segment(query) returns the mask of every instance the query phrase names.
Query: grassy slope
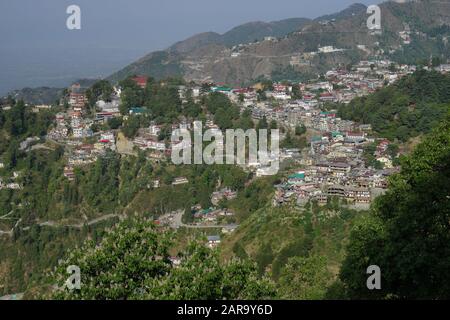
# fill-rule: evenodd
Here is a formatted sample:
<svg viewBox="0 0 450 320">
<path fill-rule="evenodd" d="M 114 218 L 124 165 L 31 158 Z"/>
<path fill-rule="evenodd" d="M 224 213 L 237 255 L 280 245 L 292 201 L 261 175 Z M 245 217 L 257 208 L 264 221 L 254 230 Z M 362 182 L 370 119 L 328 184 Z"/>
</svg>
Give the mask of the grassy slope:
<svg viewBox="0 0 450 320">
<path fill-rule="evenodd" d="M 266 270 L 271 272 L 276 280 L 280 271 L 289 257 L 298 256 L 305 256 L 313 254 L 324 256 L 327 261 L 328 268 L 336 276 L 344 256 L 345 246 L 351 227 L 360 216 L 367 214 L 366 212 L 358 212 L 333 206 L 319 207 L 313 205 L 311 209 L 300 209 L 292 207 L 274 208 L 267 206 L 252 214 L 240 227 L 235 233 L 225 238 L 221 247 L 223 259 L 227 259 L 236 256 L 247 255 L 257 261 L 260 271 Z M 245 255 L 242 250 L 245 249 Z"/>
</svg>

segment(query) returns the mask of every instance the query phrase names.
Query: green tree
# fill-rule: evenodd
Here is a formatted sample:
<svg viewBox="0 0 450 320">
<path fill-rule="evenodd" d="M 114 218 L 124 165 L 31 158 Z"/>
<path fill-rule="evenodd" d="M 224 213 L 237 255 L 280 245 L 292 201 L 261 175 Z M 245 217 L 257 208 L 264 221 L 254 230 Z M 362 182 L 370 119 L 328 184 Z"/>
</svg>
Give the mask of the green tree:
<svg viewBox="0 0 450 320">
<path fill-rule="evenodd" d="M 136 218 L 123 220 L 113 229 L 105 235 L 101 242 L 97 244 L 93 241 L 87 241 L 81 248 L 71 251 L 68 256 L 58 267 L 52 275 L 52 280 L 60 285 L 59 289 L 50 293 L 50 298 L 57 299 L 100 299 L 164 299 L 262 299 L 275 297 L 275 287 L 268 279 L 257 277 L 255 265 L 247 261 L 233 260 L 226 262 L 220 261 L 218 252 L 207 248 L 198 242 L 191 243 L 182 255 L 181 265 L 175 268 L 171 264 L 168 253 L 171 243 L 169 234 L 160 232 L 152 222 Z M 80 289 L 70 291 L 64 284 L 67 278 L 66 268 L 71 264 L 80 267 L 82 284 Z"/>
<path fill-rule="evenodd" d="M 431 66 L 434 67 L 439 67 L 437 66 L 441 65 L 442 61 L 440 58 L 441 57 L 433 57 L 431 60 Z"/>
<path fill-rule="evenodd" d="M 257 98 L 258 102 L 261 101 L 266 101 L 267 99 L 267 97 L 265 91 L 261 90 L 257 90 Z"/>
<path fill-rule="evenodd" d="M 300 124 L 295 127 L 295 134 L 296 136 L 300 136 L 306 133 L 306 128 L 304 124 Z"/>
<path fill-rule="evenodd" d="M 387 148 L 387 152 L 389 156 L 393 159 L 395 159 L 397 157 L 399 150 L 399 145 L 394 143 L 390 143 Z"/>
<path fill-rule="evenodd" d="M 414 74 L 404 77 L 392 85 L 384 88 L 369 96 L 354 99 L 348 104 L 339 106 L 338 115 L 345 119 L 350 119 L 359 122 L 371 124 L 374 131 L 382 136 L 391 140 L 399 139 L 401 141 L 407 141 L 410 137 L 414 137 L 422 133 L 427 133 L 444 117 L 447 112 L 450 101 L 450 76 L 433 71 L 418 70 Z"/>
<path fill-rule="evenodd" d="M 148 278 L 154 278 L 166 274 L 171 268 L 168 251 L 169 238 L 159 233 L 152 222 L 142 220 L 132 219 L 121 222 L 111 231 L 107 233 L 99 245 L 92 241 L 86 241 L 82 247 L 71 251 L 68 256 L 57 268 L 53 275 L 53 279 L 61 288 L 49 294 L 52 299 L 85 300 L 102 300 L 109 299 L 116 300 L 136 298 L 142 295 L 141 289 L 145 287 L 145 283 Z M 67 278 L 66 268 L 71 265 L 75 265 L 80 268 L 82 285 L 80 290 L 70 291 L 64 284 Z"/>
<path fill-rule="evenodd" d="M 276 121 L 274 120 L 272 120 L 270 124 L 270 129 L 277 129 L 278 127 L 278 125 Z"/>
<path fill-rule="evenodd" d="M 251 117 L 251 113 L 249 110 L 245 110 L 242 114 L 238 121 L 236 121 L 235 125 L 235 129 L 243 129 L 244 131 L 249 129 L 254 128 L 254 123 Z"/>
<path fill-rule="evenodd" d="M 270 280 L 266 278 L 260 278 L 257 274 L 255 265 L 249 262 L 238 259 L 234 259 L 225 263 L 220 260 L 218 252 L 207 248 L 197 242 L 190 244 L 183 258 L 180 266 L 173 269 L 171 273 L 160 279 L 149 279 L 147 286 L 152 288 L 146 297 L 148 299 L 179 300 L 223 300 L 242 299 L 249 300 L 274 298 L 276 294 L 274 286 Z"/>
<path fill-rule="evenodd" d="M 258 124 L 257 125 L 257 130 L 264 129 L 268 129 L 268 125 L 269 127 L 266 116 L 263 116 L 263 118 L 259 120 Z"/>
<path fill-rule="evenodd" d="M 316 300 L 323 299 L 332 280 L 332 273 L 328 270 L 326 258 L 314 255 L 313 256 L 303 257 L 296 257 L 290 258 L 285 266 L 282 270 L 279 281 L 279 293 L 282 298 L 287 299 L 310 300 Z"/>
<path fill-rule="evenodd" d="M 232 117 L 229 112 L 222 108 L 219 108 L 216 113 L 214 118 L 214 122 L 223 130 L 232 128 L 233 124 L 233 120 Z"/>
<path fill-rule="evenodd" d="M 362 223 L 352 232 L 346 258 L 341 271 L 341 278 L 348 290 L 350 297 L 367 298 L 393 297 L 415 299 L 448 299 L 450 291 L 450 214 L 450 183 L 450 112 L 446 118 L 416 149 L 411 156 L 401 159 L 401 172 L 390 179 L 390 187 L 387 193 L 376 200 L 373 217 Z M 365 270 L 372 264 L 380 266 L 382 273 L 382 290 L 375 292 L 367 290 Z"/>
<path fill-rule="evenodd" d="M 129 110 L 135 107 L 139 107 L 142 106 L 142 101 L 139 93 L 139 89 L 125 88 L 122 93 L 121 96 L 121 100 L 120 111 L 122 115 L 127 115 L 129 112 Z"/>
<path fill-rule="evenodd" d="M 292 98 L 295 99 L 302 99 L 302 94 L 300 88 L 298 84 L 294 84 L 292 87 Z"/>
<path fill-rule="evenodd" d="M 141 116 L 130 116 L 127 121 L 125 121 L 122 131 L 127 138 L 133 138 L 136 136 L 141 125 Z"/>
<path fill-rule="evenodd" d="M 100 99 L 106 101 L 111 101 L 111 96 L 113 92 L 113 88 L 110 83 L 106 80 L 101 80 L 96 82 L 93 86 L 86 91 L 86 94 L 88 101 L 89 106 L 94 106 L 96 102 Z"/>
<path fill-rule="evenodd" d="M 122 125 L 122 121 L 121 119 L 117 117 L 113 117 L 108 120 L 108 122 L 107 122 L 110 129 L 117 129 Z"/>
</svg>

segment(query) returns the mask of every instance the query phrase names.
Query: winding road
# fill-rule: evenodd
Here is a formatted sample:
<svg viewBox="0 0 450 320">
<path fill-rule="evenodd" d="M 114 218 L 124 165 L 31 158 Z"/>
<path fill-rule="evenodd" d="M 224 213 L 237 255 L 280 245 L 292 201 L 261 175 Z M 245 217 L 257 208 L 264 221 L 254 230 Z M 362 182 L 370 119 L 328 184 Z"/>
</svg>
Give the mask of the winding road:
<svg viewBox="0 0 450 320">
<path fill-rule="evenodd" d="M 93 219 L 93 220 L 81 222 L 77 224 L 63 224 L 53 221 L 48 221 L 42 222 L 38 224 L 39 226 L 56 227 L 65 227 L 81 229 L 85 226 L 89 226 L 94 225 L 103 221 L 118 217 L 124 216 L 125 215 L 115 214 L 109 214 Z"/>
<path fill-rule="evenodd" d="M 203 229 L 222 228 L 229 228 L 233 227 L 234 228 L 238 226 L 238 225 L 233 224 L 221 225 L 198 225 L 184 224 L 182 221 L 182 217 L 184 213 L 184 210 L 179 210 L 172 213 L 172 215 L 174 215 L 173 219 L 170 225 L 173 229 L 177 229 L 181 227 L 183 227 L 191 229 Z"/>
<path fill-rule="evenodd" d="M 42 227 L 48 227 L 57 228 L 66 227 L 70 228 L 81 229 L 85 226 L 91 226 L 104 221 L 115 218 L 126 217 L 122 214 L 108 214 L 88 221 L 84 221 L 79 223 L 66 224 L 54 221 L 47 221 L 36 223 Z M 170 228 L 177 229 L 181 227 L 192 229 L 203 229 L 226 228 L 235 228 L 239 226 L 235 224 L 217 225 L 198 225 L 186 224 L 182 222 L 182 217 L 184 213 L 184 210 L 179 210 L 166 215 L 166 216 L 170 215 L 174 217 L 170 221 Z M 7 231 L 0 231 L 0 235 L 7 235 L 11 236 L 14 230 L 20 222 L 20 219 L 16 224 L 11 230 Z M 28 226 L 21 229 L 27 231 L 32 227 Z"/>
</svg>

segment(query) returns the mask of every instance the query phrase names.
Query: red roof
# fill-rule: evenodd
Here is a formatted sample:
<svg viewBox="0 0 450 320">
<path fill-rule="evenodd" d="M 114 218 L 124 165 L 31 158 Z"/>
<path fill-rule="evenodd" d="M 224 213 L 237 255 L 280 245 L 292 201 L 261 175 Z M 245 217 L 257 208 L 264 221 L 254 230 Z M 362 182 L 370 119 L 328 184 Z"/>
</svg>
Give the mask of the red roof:
<svg viewBox="0 0 450 320">
<path fill-rule="evenodd" d="M 239 88 L 232 90 L 236 93 L 245 93 L 249 92 L 249 89 L 247 88 Z"/>
<path fill-rule="evenodd" d="M 131 79 L 136 82 L 136 84 L 140 86 L 141 87 L 145 87 L 147 85 L 148 77 L 146 76 L 137 76 Z"/>
</svg>

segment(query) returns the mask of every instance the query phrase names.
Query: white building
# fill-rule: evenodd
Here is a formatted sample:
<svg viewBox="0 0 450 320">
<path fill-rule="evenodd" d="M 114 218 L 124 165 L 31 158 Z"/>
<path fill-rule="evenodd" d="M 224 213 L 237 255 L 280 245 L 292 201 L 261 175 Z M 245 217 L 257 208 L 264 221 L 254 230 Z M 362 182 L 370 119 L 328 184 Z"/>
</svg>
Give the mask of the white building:
<svg viewBox="0 0 450 320">
<path fill-rule="evenodd" d="M 318 48 L 320 54 L 321 53 L 326 53 L 341 52 L 345 50 L 343 49 L 339 49 L 335 48 L 332 46 L 326 46 Z"/>
<path fill-rule="evenodd" d="M 150 125 L 149 130 L 149 134 L 151 135 L 158 136 L 161 131 L 161 126 L 157 125 Z"/>
<path fill-rule="evenodd" d="M 114 134 L 115 133 L 107 131 L 109 132 L 105 132 L 101 133 L 100 140 L 107 140 L 111 142 L 114 142 L 115 140 Z"/>
<path fill-rule="evenodd" d="M 76 138 L 82 138 L 83 136 L 83 128 L 81 127 L 76 127 L 72 129 L 73 131 L 73 136 Z"/>
</svg>

